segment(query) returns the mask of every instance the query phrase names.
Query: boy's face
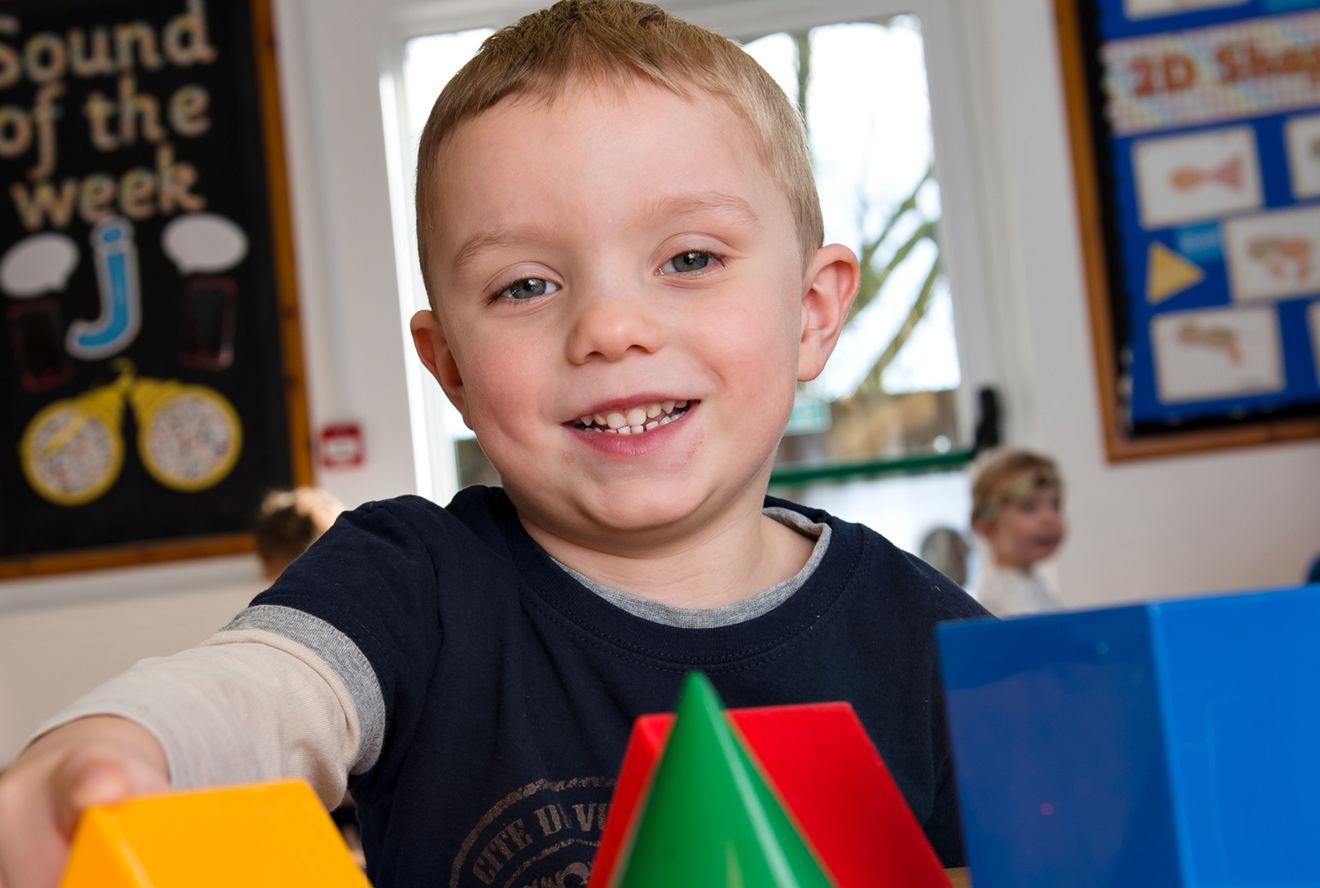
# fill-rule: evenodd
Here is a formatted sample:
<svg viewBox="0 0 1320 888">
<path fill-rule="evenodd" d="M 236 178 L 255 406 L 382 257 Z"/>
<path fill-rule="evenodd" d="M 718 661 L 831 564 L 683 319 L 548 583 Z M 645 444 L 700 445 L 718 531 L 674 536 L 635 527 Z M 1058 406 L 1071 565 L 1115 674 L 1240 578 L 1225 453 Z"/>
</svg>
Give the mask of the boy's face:
<svg viewBox="0 0 1320 888">
<path fill-rule="evenodd" d="M 760 159 L 748 127 L 724 103 L 706 96 L 689 101 L 658 87 L 637 84 L 624 90 L 569 86 L 552 105 L 515 96 L 461 125 L 443 151 L 430 273 L 436 316 L 422 311 L 412 323 L 419 354 L 471 426 L 529 528 L 606 549 L 617 534 L 675 538 L 739 505 L 759 509 L 777 444 L 791 410 L 796 382 L 819 374 L 837 336 L 857 281 L 857 261 L 845 247 L 827 247 L 805 269 L 788 201 Z"/>
<path fill-rule="evenodd" d="M 1011 501 L 1000 508 L 994 518 L 977 528 L 978 533 L 987 541 L 998 564 L 1026 571 L 1034 564 L 1052 555 L 1061 543 L 1066 531 L 1066 523 L 1062 513 L 1060 490 L 1055 486 L 1037 486 L 1025 495 Z M 1004 483 L 1000 489 L 1007 489 L 1032 475 L 1026 473 Z"/>
</svg>

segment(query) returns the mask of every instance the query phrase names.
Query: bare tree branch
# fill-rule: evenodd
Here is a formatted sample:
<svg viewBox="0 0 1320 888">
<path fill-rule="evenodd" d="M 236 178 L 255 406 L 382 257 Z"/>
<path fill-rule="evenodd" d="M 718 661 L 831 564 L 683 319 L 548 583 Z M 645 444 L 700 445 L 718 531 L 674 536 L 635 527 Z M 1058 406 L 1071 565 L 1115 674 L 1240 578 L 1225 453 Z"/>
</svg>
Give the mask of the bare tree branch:
<svg viewBox="0 0 1320 888">
<path fill-rule="evenodd" d="M 904 260 L 916 243 L 926 236 L 935 241 L 935 231 L 933 223 L 927 222 L 920 226 L 894 254 L 882 269 L 876 270 L 872 264 L 877 251 L 893 231 L 899 220 L 906 214 L 915 210 L 920 190 L 933 175 L 933 167 L 928 169 L 909 195 L 894 209 L 878 234 L 862 242 L 859 257 L 862 272 L 858 295 L 850 311 L 850 319 L 874 299 L 894 268 Z"/>
<path fill-rule="evenodd" d="M 942 260 L 938 253 L 919 293 L 902 325 L 859 386 L 857 392 L 868 391 L 877 392 L 882 391 L 881 378 L 885 370 L 895 359 L 909 340 L 916 327 L 926 314 L 935 284 L 942 272 Z"/>
<path fill-rule="evenodd" d="M 933 176 L 933 165 L 931 165 L 916 184 L 909 195 L 893 211 L 878 235 L 863 246 L 863 251 L 869 258 L 875 250 L 889 235 L 900 218 L 906 213 L 916 208 L 919 194 L 922 188 Z"/>
<path fill-rule="evenodd" d="M 877 270 L 869 262 L 862 266 L 862 280 L 858 294 L 850 310 L 850 319 L 874 300 L 887 281 L 888 277 L 905 261 L 912 251 L 922 240 L 929 239 L 937 245 L 935 223 L 927 221 L 922 223 L 896 251 L 885 266 Z"/>
</svg>

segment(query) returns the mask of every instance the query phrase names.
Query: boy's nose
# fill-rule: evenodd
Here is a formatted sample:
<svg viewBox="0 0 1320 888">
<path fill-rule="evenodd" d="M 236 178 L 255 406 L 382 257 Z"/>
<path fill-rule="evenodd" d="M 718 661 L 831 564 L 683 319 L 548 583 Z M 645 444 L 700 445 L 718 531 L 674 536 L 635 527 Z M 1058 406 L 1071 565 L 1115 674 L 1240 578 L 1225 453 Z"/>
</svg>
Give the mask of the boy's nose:
<svg viewBox="0 0 1320 888">
<path fill-rule="evenodd" d="M 647 305 L 644 294 L 616 291 L 581 298 L 567 342 L 568 359 L 577 365 L 596 359 L 611 361 L 619 360 L 635 349 L 646 354 L 656 351 L 663 342 L 663 326 L 654 308 Z"/>
</svg>

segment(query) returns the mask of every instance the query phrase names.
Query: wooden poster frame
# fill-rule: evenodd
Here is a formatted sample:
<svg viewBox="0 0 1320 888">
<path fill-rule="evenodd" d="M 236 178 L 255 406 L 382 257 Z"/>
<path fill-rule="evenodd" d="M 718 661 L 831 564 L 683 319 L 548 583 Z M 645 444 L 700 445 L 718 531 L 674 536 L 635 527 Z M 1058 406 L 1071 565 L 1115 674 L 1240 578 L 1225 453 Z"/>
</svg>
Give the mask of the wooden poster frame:
<svg viewBox="0 0 1320 888">
<path fill-rule="evenodd" d="M 1054 4 L 1075 187 L 1088 307 L 1106 453 L 1110 462 L 1284 442 L 1320 437 L 1320 416 L 1270 420 L 1253 420 L 1238 426 L 1182 431 L 1172 430 L 1155 435 L 1134 438 L 1125 427 L 1121 406 L 1109 266 L 1108 237 L 1103 216 L 1101 182 L 1093 124 L 1095 113 L 1088 77 L 1079 6 L 1086 0 L 1054 0 Z"/>
<path fill-rule="evenodd" d="M 307 406 L 297 279 L 277 65 L 277 47 L 271 0 L 249 0 L 254 58 L 258 88 L 269 215 L 291 475 L 294 485 L 314 484 L 310 430 Z M 0 559 L 0 580 L 70 572 L 105 569 L 180 560 L 248 553 L 256 551 L 254 535 L 251 531 L 160 541 L 148 541 L 83 550 Z"/>
</svg>

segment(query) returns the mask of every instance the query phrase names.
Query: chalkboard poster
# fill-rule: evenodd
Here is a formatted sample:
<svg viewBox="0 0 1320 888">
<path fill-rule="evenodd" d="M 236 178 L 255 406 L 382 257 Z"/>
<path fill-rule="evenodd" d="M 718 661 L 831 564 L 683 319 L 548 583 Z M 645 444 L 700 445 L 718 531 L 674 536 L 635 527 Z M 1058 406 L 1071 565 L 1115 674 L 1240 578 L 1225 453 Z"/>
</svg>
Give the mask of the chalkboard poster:
<svg viewBox="0 0 1320 888">
<path fill-rule="evenodd" d="M 0 577 L 249 550 L 254 511 L 266 489 L 309 481 L 310 466 L 269 7 L 264 0 L 5 0 L 0 3 L 0 337 Z"/>
<path fill-rule="evenodd" d="M 1118 459 L 1320 435 L 1320 8 L 1320 0 L 1056 0 L 1109 459 Z"/>
</svg>

